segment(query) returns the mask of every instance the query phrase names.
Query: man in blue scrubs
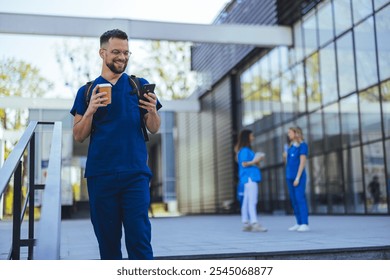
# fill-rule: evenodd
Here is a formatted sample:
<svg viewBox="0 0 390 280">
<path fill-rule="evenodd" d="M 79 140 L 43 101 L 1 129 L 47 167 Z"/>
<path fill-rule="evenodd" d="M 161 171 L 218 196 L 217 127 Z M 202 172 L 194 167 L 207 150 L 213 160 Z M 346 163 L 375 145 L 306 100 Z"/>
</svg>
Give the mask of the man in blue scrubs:
<svg viewBox="0 0 390 280">
<path fill-rule="evenodd" d="M 145 140 L 142 132 L 140 110 L 144 110 L 144 118 L 146 127 L 151 134 L 157 133 L 160 127 L 160 118 L 157 111 L 161 105 L 153 93 L 143 94 L 147 101 L 138 98 L 131 85 L 128 75 L 124 72 L 131 54 L 128 48 L 128 38 L 126 33 L 117 29 L 106 31 L 100 38 L 100 47 L 99 54 L 102 59 L 102 68 L 101 75 L 95 79 L 91 88 L 91 97 L 88 105 L 85 96 L 85 85 L 78 90 L 71 112 L 74 117 L 73 135 L 76 141 L 81 142 L 90 137 L 85 175 L 87 179 L 91 214 L 91 219 L 99 245 L 101 259 L 122 259 L 121 245 L 122 231 L 123 225 L 125 236 L 125 241 L 129 259 L 153 259 L 153 253 L 151 245 L 151 226 L 148 215 L 148 211 L 150 200 L 149 183 L 152 175 L 147 163 L 148 158 Z M 112 87 L 111 104 L 104 104 L 108 100 L 107 92 L 98 92 L 98 84 L 109 83 Z M 142 85 L 148 83 L 144 78 L 139 80 Z"/>
</svg>

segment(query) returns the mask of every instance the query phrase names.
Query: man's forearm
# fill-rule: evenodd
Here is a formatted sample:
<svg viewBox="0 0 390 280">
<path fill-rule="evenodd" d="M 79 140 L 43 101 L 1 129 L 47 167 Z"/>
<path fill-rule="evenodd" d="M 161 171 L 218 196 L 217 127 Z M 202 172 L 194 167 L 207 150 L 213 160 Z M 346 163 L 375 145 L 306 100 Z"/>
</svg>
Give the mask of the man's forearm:
<svg viewBox="0 0 390 280">
<path fill-rule="evenodd" d="M 157 133 L 160 127 L 161 123 L 160 117 L 158 113 L 156 112 L 152 112 L 154 113 L 149 112 L 149 113 L 145 115 L 145 118 L 146 126 L 150 133 L 154 134 Z"/>
<path fill-rule="evenodd" d="M 73 129 L 74 139 L 79 142 L 81 143 L 87 138 L 88 138 L 91 132 L 92 123 L 93 115 L 89 116 L 90 115 L 86 115 L 82 116 L 77 121 L 75 118 L 75 121 Z"/>
</svg>

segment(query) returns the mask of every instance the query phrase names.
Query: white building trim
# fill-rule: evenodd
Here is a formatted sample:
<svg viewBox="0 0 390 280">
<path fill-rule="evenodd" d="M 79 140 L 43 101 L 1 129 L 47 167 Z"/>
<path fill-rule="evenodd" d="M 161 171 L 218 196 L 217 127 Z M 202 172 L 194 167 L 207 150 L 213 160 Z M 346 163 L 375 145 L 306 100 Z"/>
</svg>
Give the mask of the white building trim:
<svg viewBox="0 0 390 280">
<path fill-rule="evenodd" d="M 127 33 L 129 37 L 134 39 L 151 40 L 183 41 L 209 43 L 237 44 L 252 45 L 260 47 L 291 46 L 293 41 L 291 28 L 287 26 L 267 26 L 255 25 L 223 24 L 213 25 L 147 21 L 113 18 L 95 18 L 63 16 L 28 14 L 6 13 L 0 13 L 0 33 L 63 36 L 90 37 L 98 37 L 106 30 L 117 28 L 121 29 Z"/>
<path fill-rule="evenodd" d="M 10 96 L 12 97 L 0 97 L 0 108 L 19 109 L 47 109 L 70 110 L 73 105 L 74 99 L 47 98 L 41 97 L 37 98 L 21 97 Z M 190 100 L 184 99 L 182 100 L 161 100 L 162 106 L 161 111 L 182 112 L 200 112 L 200 103 L 196 100 Z"/>
</svg>

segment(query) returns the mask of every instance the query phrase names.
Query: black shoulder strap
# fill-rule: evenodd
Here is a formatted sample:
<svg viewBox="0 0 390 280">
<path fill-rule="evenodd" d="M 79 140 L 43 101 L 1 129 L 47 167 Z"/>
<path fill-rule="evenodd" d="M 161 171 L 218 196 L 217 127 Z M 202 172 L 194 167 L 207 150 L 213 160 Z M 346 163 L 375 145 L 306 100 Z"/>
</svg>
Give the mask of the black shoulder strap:
<svg viewBox="0 0 390 280">
<path fill-rule="evenodd" d="M 139 79 L 139 78 L 134 75 L 130 75 L 129 77 L 129 81 L 133 89 L 132 93 L 137 95 L 138 99 L 139 100 L 141 96 L 141 85 Z M 138 108 L 140 109 L 140 115 L 141 127 L 145 142 L 148 142 L 149 140 L 148 132 L 147 131 L 145 122 L 144 117 L 145 113 L 143 109 L 142 111 L 142 108 Z"/>
<path fill-rule="evenodd" d="M 85 86 L 84 98 L 86 105 L 87 108 L 89 106 L 90 98 L 91 100 L 91 95 L 89 94 L 92 86 L 94 82 L 94 80 L 87 82 Z"/>
<path fill-rule="evenodd" d="M 132 93 L 137 95 L 138 99 L 140 98 L 141 94 L 141 86 L 139 80 L 139 78 L 134 75 L 130 75 L 132 76 L 129 76 L 129 81 L 133 89 Z M 147 131 L 144 118 L 145 113 L 140 107 L 140 115 L 141 127 L 145 142 L 148 142 L 149 140 L 148 132 Z M 86 83 L 85 88 L 84 96 L 86 104 L 86 108 L 87 106 L 88 108 L 91 97 L 90 91 L 92 86 L 94 82 L 94 80 L 93 80 Z"/>
</svg>

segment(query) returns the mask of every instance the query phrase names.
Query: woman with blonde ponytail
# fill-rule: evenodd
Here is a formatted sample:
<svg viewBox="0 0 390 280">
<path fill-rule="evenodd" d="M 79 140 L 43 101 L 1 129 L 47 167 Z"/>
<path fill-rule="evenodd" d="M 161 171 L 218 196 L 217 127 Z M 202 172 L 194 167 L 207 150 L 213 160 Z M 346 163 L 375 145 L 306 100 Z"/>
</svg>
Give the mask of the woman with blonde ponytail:
<svg viewBox="0 0 390 280">
<path fill-rule="evenodd" d="M 286 165 L 286 174 L 287 184 L 290 196 L 290 198 L 296 220 L 296 224 L 288 229 L 291 231 L 295 231 L 302 232 L 309 231 L 308 220 L 308 210 L 305 193 L 306 187 L 306 173 L 305 169 L 308 153 L 308 146 L 305 142 L 301 128 L 297 127 L 291 127 L 288 132 L 288 136 L 291 142 L 287 152 Z"/>
</svg>

